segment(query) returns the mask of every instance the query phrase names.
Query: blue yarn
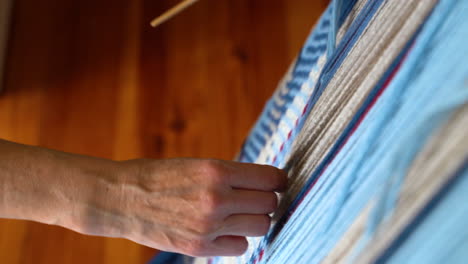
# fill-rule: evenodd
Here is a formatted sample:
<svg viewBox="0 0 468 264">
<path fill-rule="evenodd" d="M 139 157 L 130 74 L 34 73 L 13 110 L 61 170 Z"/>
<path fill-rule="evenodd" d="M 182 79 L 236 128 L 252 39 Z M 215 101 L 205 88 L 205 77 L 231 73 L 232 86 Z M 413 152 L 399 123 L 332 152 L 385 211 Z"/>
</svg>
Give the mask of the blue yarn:
<svg viewBox="0 0 468 264">
<path fill-rule="evenodd" d="M 367 2 L 357 17 L 353 22 L 334 51 L 328 59 L 327 63 L 325 65 L 318 82 L 314 83 L 315 89 L 308 101 L 308 106 L 305 117 L 307 117 L 318 100 L 334 74 L 348 54 L 354 44 L 360 36 L 377 10 L 383 2 L 383 0 L 376 0 Z M 290 150 L 295 139 L 302 129 L 306 118 L 302 118 L 294 131 L 293 129 L 292 134 L 289 140 L 285 142 L 284 151 L 278 154 L 278 158 L 276 162 L 271 165 L 280 167 L 284 166 L 283 162 L 287 154 Z M 345 8 L 341 7 L 349 13 L 350 6 L 346 6 Z M 305 185 L 309 185 L 315 181 L 312 177 L 309 182 Z M 335 36 L 337 33 L 332 31 L 328 36 Z M 297 200 L 300 200 L 304 193 L 300 193 Z M 330 41 L 329 44 L 330 45 L 334 45 L 334 41 Z M 348 1 L 340 2 L 344 4 Z M 332 49 L 329 45 L 328 50 Z M 332 8 L 328 10 L 334 10 Z M 339 6 L 338 2 L 336 5 Z"/>
<path fill-rule="evenodd" d="M 265 138 L 270 137 L 276 130 L 279 122 L 279 118 L 274 118 L 271 113 L 276 110 L 280 117 L 284 115 L 287 109 L 290 109 L 292 100 L 305 82 L 315 86 L 315 83 L 310 83 L 309 73 L 315 68 L 319 58 L 329 49 L 334 49 L 335 41 L 331 47 L 329 42 L 330 37 L 336 38 L 336 33 L 339 27 L 344 21 L 355 4 L 357 0 L 349 0 L 347 1 L 340 1 L 340 13 L 334 12 L 331 5 L 321 17 L 317 26 L 312 32 L 306 42 L 293 68 L 290 79 L 287 82 L 285 92 L 281 94 L 275 94 L 266 104 L 264 109 L 246 141 L 240 155 L 239 160 L 242 162 L 254 162 L 257 158 L 261 148 L 265 146 Z M 331 24 L 337 28 L 330 32 Z M 278 105 L 277 100 L 284 102 L 282 105 Z M 309 101 L 307 96 L 304 101 Z"/>
<path fill-rule="evenodd" d="M 374 214 L 367 231 L 370 236 L 375 232 L 378 226 L 385 217 L 393 211 L 398 197 L 398 192 L 404 179 L 404 169 L 408 167 L 411 158 L 405 156 L 414 156 L 420 147 L 416 142 L 422 145 L 421 139 L 426 138 L 415 131 L 424 131 L 424 127 L 430 126 L 439 123 L 435 121 L 467 102 L 468 90 L 463 87 L 463 72 L 455 84 L 450 80 L 446 81 L 444 76 L 438 75 L 430 76 L 432 78 L 427 80 L 442 84 L 458 86 L 458 93 L 461 96 L 448 96 L 442 101 L 435 102 L 427 108 L 427 119 L 415 120 L 407 130 L 415 130 L 414 136 L 402 140 L 402 145 L 408 146 L 403 153 L 401 150 L 394 155 L 399 157 L 391 167 L 395 173 L 389 179 L 382 193 Z M 435 43 L 445 41 L 446 36 L 452 36 L 450 42 L 459 44 L 463 42 L 468 33 L 468 23 L 466 29 L 459 27 L 461 32 L 451 32 L 461 17 L 454 12 L 453 8 L 459 8 L 463 11 L 463 4 L 451 1 L 442 1 L 436 8 L 435 12 L 425 26 L 426 32 L 420 35 L 418 45 L 424 46 L 424 49 L 414 50 L 411 58 L 408 58 L 407 64 L 412 66 L 404 69 L 410 71 L 405 79 L 394 81 L 401 81 L 402 85 L 409 85 L 409 77 L 414 77 L 426 62 L 426 57 L 433 47 L 430 43 Z M 445 50 L 455 50 L 456 47 L 446 47 Z M 436 80 L 434 76 L 438 76 L 441 79 Z M 440 34 L 441 31 L 446 31 L 446 34 Z"/>
<path fill-rule="evenodd" d="M 458 264 L 465 263 L 468 258 L 468 230 L 466 227 L 466 217 L 468 214 L 468 203 L 466 203 L 466 192 L 468 189 L 468 161 L 464 165 L 452 178 L 422 211 L 396 241 L 380 258 L 376 260 L 376 263 L 423 263 L 428 264 L 447 263 Z"/>
<path fill-rule="evenodd" d="M 342 0 L 333 0 L 332 3 L 332 18 L 331 20 L 332 24 L 328 39 L 328 45 L 327 56 L 328 58 L 332 57 L 333 53 L 335 52 L 336 46 L 336 38 L 339 28 L 339 19 L 341 15 L 340 12 L 341 12 Z"/>
<path fill-rule="evenodd" d="M 397 173 L 397 178 L 402 178 L 415 155 L 433 132 L 449 115 L 450 111 L 468 100 L 467 88 L 463 88 L 468 69 L 462 66 L 468 53 L 463 41 L 467 26 L 462 23 L 455 24 L 457 17 L 452 8 L 449 18 L 443 11 L 443 6 L 455 4 L 447 0 L 446 4 L 438 8 L 423 29 L 406 61 L 390 85 L 355 133 L 325 172 L 275 239 L 266 252 L 265 263 L 315 263 L 325 256 L 342 235 L 368 201 L 380 192 L 374 187 L 383 185 L 396 174 L 391 173 L 394 164 L 400 164 Z M 302 246 L 291 248 L 287 245 L 294 243 L 291 239 L 304 241 Z M 411 149 L 405 156 L 400 156 L 402 149 Z M 454 49 L 460 51 L 463 55 L 453 53 Z M 283 246 L 274 246 L 277 240 Z M 399 184 L 395 184 L 393 190 L 398 189 Z M 442 21 L 437 18 L 441 16 L 446 18 Z M 446 24 L 440 26 L 437 21 Z M 423 121 L 431 118 L 431 122 Z M 375 177 L 369 178 L 369 173 Z M 291 249 L 295 252 L 292 256 Z"/>
<path fill-rule="evenodd" d="M 393 159 L 393 163 L 388 163 L 388 169 L 394 172 L 386 181 L 377 203 L 375 207 L 365 235 L 359 243 L 357 247 L 357 253 L 370 239 L 384 218 L 388 216 L 393 210 L 398 198 L 398 193 L 404 179 L 405 171 L 415 155 L 424 143 L 429 134 L 424 132 L 431 131 L 428 127 L 433 127 L 440 123 L 448 113 L 452 112 L 456 108 L 467 102 L 467 89 L 463 87 L 463 76 L 468 76 L 465 67 L 459 67 L 463 70 L 459 73 L 458 79 L 454 78 L 446 81 L 447 76 L 437 74 L 439 70 L 434 68 L 434 75 L 427 74 L 425 81 L 428 82 L 440 83 L 440 85 L 453 85 L 457 89 L 453 96 L 447 96 L 444 100 L 435 102 L 426 109 L 425 113 L 426 117 L 421 119 L 415 118 L 411 124 L 405 128 L 410 136 L 402 140 L 399 144 L 406 147 L 397 151 L 394 155 L 398 159 Z M 463 36 L 466 36 L 468 27 L 464 28 L 461 26 L 455 27 L 456 21 L 461 18 L 455 14 L 453 8 L 457 7 L 454 2 L 446 1 L 440 3 L 429 21 L 425 24 L 425 31 L 419 36 L 417 46 L 422 48 L 415 48 L 410 56 L 405 63 L 408 66 L 400 70 L 402 78 L 395 78 L 394 82 L 403 87 L 411 84 L 411 79 L 418 75 L 427 63 L 427 54 L 431 53 L 435 43 L 446 41 L 447 36 L 451 36 L 450 42 L 454 45 L 463 43 Z M 461 64 L 453 62 L 444 64 L 443 56 L 438 64 L 451 70 L 451 67 L 456 67 Z M 457 50 L 456 46 L 444 47 L 445 51 Z M 460 32 L 451 32 L 453 28 L 458 28 Z M 464 7 L 458 6 L 462 11 Z M 429 73 L 428 69 L 424 70 Z"/>
</svg>

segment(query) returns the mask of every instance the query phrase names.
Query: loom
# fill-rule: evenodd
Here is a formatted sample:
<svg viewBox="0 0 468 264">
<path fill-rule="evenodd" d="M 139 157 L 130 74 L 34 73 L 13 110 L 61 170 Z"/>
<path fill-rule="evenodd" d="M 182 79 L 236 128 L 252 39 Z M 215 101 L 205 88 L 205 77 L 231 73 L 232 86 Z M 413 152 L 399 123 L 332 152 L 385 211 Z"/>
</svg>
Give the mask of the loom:
<svg viewBox="0 0 468 264">
<path fill-rule="evenodd" d="M 468 201 L 468 135 L 468 0 L 408 0 L 402 1 L 380 0 L 333 0 L 312 31 L 302 50 L 264 109 L 241 149 L 238 161 L 280 166 L 289 172 L 290 186 L 273 218 L 274 222 L 268 234 L 262 238 L 249 238 L 249 248 L 242 257 L 192 258 L 174 255 L 163 255 L 159 263 L 195 263 L 199 264 L 266 263 L 466 263 L 468 259 Z"/>
</svg>

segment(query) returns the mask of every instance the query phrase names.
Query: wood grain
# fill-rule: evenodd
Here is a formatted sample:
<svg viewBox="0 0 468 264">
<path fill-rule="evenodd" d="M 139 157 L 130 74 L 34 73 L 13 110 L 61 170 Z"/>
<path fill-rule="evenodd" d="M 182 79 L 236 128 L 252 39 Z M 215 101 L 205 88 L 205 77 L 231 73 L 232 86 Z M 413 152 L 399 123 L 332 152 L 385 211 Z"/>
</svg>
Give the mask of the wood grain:
<svg viewBox="0 0 468 264">
<path fill-rule="evenodd" d="M 4 67 L 6 55 L 8 39 L 10 26 L 11 8 L 13 0 L 0 0 L 0 92 L 2 91 L 4 83 L 3 79 L 4 71 Z"/>
<path fill-rule="evenodd" d="M 0 138 L 82 154 L 121 160 L 136 158 L 203 157 L 232 159 L 272 91 L 294 57 L 324 7 L 326 1 L 286 0 L 204 0 L 158 28 L 153 29 L 148 24 L 154 16 L 166 10 L 177 2 L 168 0 L 117 0 L 113 1 L 93 0 L 16 0 L 7 63 L 5 92 L 0 98 Z M 146 263 L 155 251 L 124 240 L 82 236 L 62 228 L 15 220 L 0 220 L 0 263 L 58 263 L 62 264 L 83 263 Z"/>
</svg>

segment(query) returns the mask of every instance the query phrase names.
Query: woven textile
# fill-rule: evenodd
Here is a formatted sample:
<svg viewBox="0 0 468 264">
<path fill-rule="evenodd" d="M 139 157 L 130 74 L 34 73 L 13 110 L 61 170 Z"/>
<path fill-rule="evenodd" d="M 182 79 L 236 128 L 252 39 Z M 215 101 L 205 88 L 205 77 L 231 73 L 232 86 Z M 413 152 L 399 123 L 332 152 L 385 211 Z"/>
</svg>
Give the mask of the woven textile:
<svg viewBox="0 0 468 264">
<path fill-rule="evenodd" d="M 280 207 L 273 217 L 274 222 L 268 234 L 262 238 L 249 238 L 249 248 L 243 256 L 234 258 L 221 257 L 189 260 L 195 263 L 461 263 L 468 258 L 468 231 L 466 227 L 468 180 L 468 63 L 468 18 L 468 0 L 412 0 L 400 1 L 380 0 L 342 1 L 334 0 L 316 26 L 297 59 L 271 99 L 246 141 L 239 156 L 240 161 L 276 165 L 289 171 L 290 186 L 282 198 Z"/>
<path fill-rule="evenodd" d="M 277 160 L 276 155 L 284 149 L 284 144 L 295 129 L 299 118 L 303 115 L 304 111 L 318 79 L 327 59 L 327 46 L 332 26 L 332 7 L 327 9 L 310 35 L 297 59 L 284 79 L 280 84 L 273 96 L 267 103 L 260 117 L 243 147 L 240 155 L 238 159 L 243 162 L 253 162 L 269 164 Z M 342 24 L 353 6 L 355 1 L 349 1 L 338 23 Z"/>
</svg>

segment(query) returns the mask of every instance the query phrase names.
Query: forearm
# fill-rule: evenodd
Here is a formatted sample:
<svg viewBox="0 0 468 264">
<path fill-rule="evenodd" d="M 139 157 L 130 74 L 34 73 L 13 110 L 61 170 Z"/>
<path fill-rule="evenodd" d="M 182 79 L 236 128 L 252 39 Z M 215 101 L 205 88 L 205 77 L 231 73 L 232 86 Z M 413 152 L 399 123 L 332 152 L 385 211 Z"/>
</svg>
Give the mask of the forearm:
<svg viewBox="0 0 468 264">
<path fill-rule="evenodd" d="M 193 256 L 238 255 L 245 251 L 247 245 L 246 236 L 260 236 L 267 233 L 270 223 L 269 215 L 277 208 L 277 197 L 274 191 L 284 190 L 287 185 L 287 177 L 286 173 L 273 167 L 216 160 L 182 159 L 160 160 L 148 160 L 144 159 L 120 162 L 83 156 L 12 143 L 0 140 L 0 217 L 29 220 L 62 226 L 84 234 L 126 238 L 141 244 L 162 250 L 179 252 Z"/>
<path fill-rule="evenodd" d="M 0 217 L 30 220 L 50 224 L 60 225 L 84 233 L 101 233 L 93 228 L 94 222 L 101 218 L 95 215 L 96 208 L 116 204 L 118 183 L 119 179 L 117 176 L 118 164 L 112 161 L 71 154 L 35 147 L 22 145 L 0 140 Z M 108 197 L 112 197 L 113 201 L 106 201 L 106 192 L 114 192 Z"/>
</svg>

